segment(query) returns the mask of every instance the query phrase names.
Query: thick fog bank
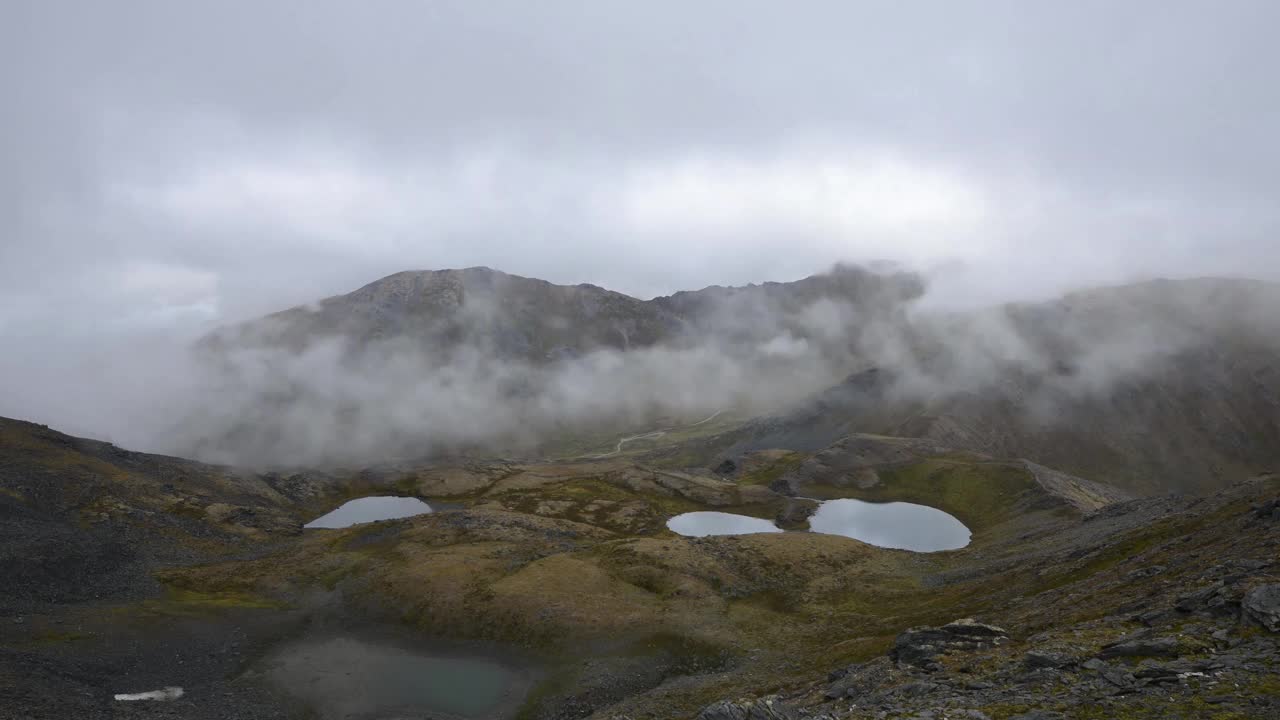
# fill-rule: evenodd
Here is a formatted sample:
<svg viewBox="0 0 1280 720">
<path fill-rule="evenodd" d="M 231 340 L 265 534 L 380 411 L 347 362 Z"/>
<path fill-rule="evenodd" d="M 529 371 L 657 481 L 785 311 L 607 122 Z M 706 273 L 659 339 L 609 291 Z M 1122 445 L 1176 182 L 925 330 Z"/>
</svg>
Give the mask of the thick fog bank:
<svg viewBox="0 0 1280 720">
<path fill-rule="evenodd" d="M 320 334 L 288 347 L 263 343 L 219 344 L 157 339 L 89 351 L 70 347 L 39 362 L 18 352 L 0 361 L 28 375 L 27 392 L 6 400 L 6 412 L 52 423 L 69 432 L 105 438 L 123 446 L 237 464 L 268 465 L 364 464 L 458 449 L 509 454 L 532 453 L 572 434 L 638 431 L 668 423 L 692 422 L 719 410 L 751 415 L 780 410 L 871 366 L 892 371 L 894 397 L 910 401 L 978 391 L 1019 378 L 1021 411 L 1052 420 L 1054 403 L 1106 394 L 1115 383 L 1152 373 L 1191 348 L 1226 353 L 1268 352 L 1275 347 L 1280 294 L 1275 285 L 1244 280 L 1161 281 L 1075 293 L 1053 302 L 949 311 L 921 301 L 922 292 L 849 298 L 834 294 L 714 292 L 699 300 L 696 322 L 673 323 L 670 333 L 645 346 L 599 347 L 533 360 L 496 349 L 491 332 L 432 337 L 396 336 L 354 341 L 349 336 Z M 461 315 L 469 326 L 497 327 L 504 306 L 500 295 Z"/>
</svg>

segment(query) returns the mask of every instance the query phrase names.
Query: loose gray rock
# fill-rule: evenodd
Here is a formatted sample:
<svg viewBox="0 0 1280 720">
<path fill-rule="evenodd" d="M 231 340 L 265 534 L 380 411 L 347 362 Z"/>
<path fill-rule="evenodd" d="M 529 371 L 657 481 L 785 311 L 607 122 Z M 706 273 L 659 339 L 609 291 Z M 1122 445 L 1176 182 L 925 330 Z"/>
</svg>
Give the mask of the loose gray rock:
<svg viewBox="0 0 1280 720">
<path fill-rule="evenodd" d="M 1280 632 L 1280 584 L 1266 584 L 1254 588 L 1245 595 L 1242 601 L 1242 608 L 1246 616 L 1273 632 Z"/>
<path fill-rule="evenodd" d="M 1199 590 L 1178 597 L 1174 606 L 1180 611 L 1185 612 L 1192 612 L 1204 608 L 1207 603 L 1218 593 L 1223 589 L 1224 585 L 1223 581 L 1218 581 L 1210 585 Z"/>
<path fill-rule="evenodd" d="M 732 701 L 728 700 L 720 701 L 706 707 L 697 716 L 696 720 L 796 720 L 800 717 L 797 710 L 773 696 L 763 698 Z"/>
<path fill-rule="evenodd" d="M 891 659 L 900 664 L 910 665 L 927 669 L 934 669 L 936 658 L 948 652 L 981 650 L 997 646 L 1008 640 L 1007 632 L 1002 628 L 977 622 L 971 619 L 961 619 L 939 628 L 925 627 L 913 628 L 899 635 L 890 654 Z"/>
<path fill-rule="evenodd" d="M 1180 653 L 1180 646 L 1176 638 L 1162 637 L 1161 638 L 1137 639 L 1117 642 L 1104 647 L 1098 655 L 1099 658 L 1107 659 L 1121 657 L 1147 657 L 1151 656 L 1164 657 L 1177 657 Z"/>
<path fill-rule="evenodd" d="M 1033 670 L 1043 668 L 1060 669 L 1074 664 L 1075 660 L 1065 654 L 1046 651 L 1033 650 L 1026 653 L 1023 663 L 1026 668 Z"/>
<path fill-rule="evenodd" d="M 893 677 L 892 665 L 888 658 L 881 657 L 865 663 L 854 665 L 844 668 L 842 673 L 832 673 L 832 678 L 825 694 L 828 699 L 865 697 L 891 684 Z"/>
<path fill-rule="evenodd" d="M 1280 521 L 1280 497 L 1257 505 L 1254 509 L 1255 515 L 1258 519 Z"/>
</svg>

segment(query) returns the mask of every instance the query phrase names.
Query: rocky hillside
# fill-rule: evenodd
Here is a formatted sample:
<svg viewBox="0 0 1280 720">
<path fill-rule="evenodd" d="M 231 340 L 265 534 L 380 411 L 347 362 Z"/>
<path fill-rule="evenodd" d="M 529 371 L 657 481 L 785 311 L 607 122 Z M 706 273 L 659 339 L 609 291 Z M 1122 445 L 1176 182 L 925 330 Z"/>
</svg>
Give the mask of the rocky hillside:
<svg viewBox="0 0 1280 720">
<path fill-rule="evenodd" d="M 495 381 L 488 366 L 452 394 L 406 394 L 400 379 L 424 376 L 416 364 L 372 402 L 339 408 L 338 434 L 323 434 L 325 405 L 295 404 L 289 411 L 317 444 L 358 445 L 378 462 L 268 472 L 137 453 L 12 419 L 0 425 L 0 718 L 339 718 L 339 711 L 274 678 L 270 657 L 309 637 L 349 639 L 375 630 L 404 644 L 500 658 L 520 670 L 497 715 L 528 720 L 983 718 L 1280 718 L 1280 475 L 1280 403 L 1274 285 L 1214 281 L 1152 283 L 961 315 L 942 315 L 904 306 L 911 283 L 848 270 L 789 284 L 703 291 L 643 302 L 590 287 L 568 288 L 478 270 L 394 276 L 350 295 L 233 331 L 235 341 L 288 354 L 337 337 L 345 355 L 319 375 L 320 397 L 339 397 L 340 375 L 379 342 L 490 352 L 562 380 L 583 383 L 590 367 L 571 358 L 611 347 L 609 373 L 650 349 L 716 346 L 708 374 L 694 374 L 695 351 L 641 369 L 630 390 L 684 398 L 737 365 L 732 351 L 779 337 L 803 338 L 862 370 L 779 411 L 753 416 L 732 400 L 697 418 L 553 423 L 558 440 L 507 458 L 482 445 L 391 460 L 379 433 L 394 433 L 420 448 L 414 410 L 439 403 L 445 429 L 476 423 L 466 412 L 490 405 L 486 421 L 521 428 L 544 398 L 523 384 L 458 405 Z M 972 537 L 961 549 L 916 553 L 808 530 L 822 501 L 919 503 L 951 515 Z M 354 497 L 405 495 L 431 503 L 434 513 L 331 530 L 302 530 L 302 524 Z M 710 510 L 734 513 L 783 532 L 692 537 L 668 529 L 674 515 Z M 241 434 L 270 439 L 290 428 L 228 404 Z M 776 382 L 817 367 L 786 353 L 769 357 Z M 184 690 L 158 701 L 119 701 L 116 694 L 173 686 Z M 575 397 L 608 409 L 614 386 L 605 383 Z M 299 394 L 267 375 L 264 385 L 283 409 Z M 390 702 L 363 716 L 424 713 Z"/>
<path fill-rule="evenodd" d="M 271 683 L 261 659 L 298 636 L 391 624 L 398 636 L 494 647 L 539 669 L 518 716 L 529 719 L 795 718 L 1280 717 L 1273 680 L 1280 669 L 1279 478 L 1258 477 L 1205 497 L 1126 498 L 1108 487 L 1021 460 L 987 456 L 917 438 L 852 435 L 814 452 L 758 451 L 712 469 L 667 470 L 642 461 L 645 449 L 554 463 L 498 461 L 379 467 L 357 472 L 257 474 L 120 450 L 25 423 L 5 421 L 0 452 L 7 533 L 0 554 L 10 565 L 0 599 L 13 621 L 0 624 L 0 706 L 19 717 L 307 718 L 327 715 Z M 884 549 L 841 536 L 803 532 L 813 502 L 795 496 L 919 501 L 953 514 L 973 532 L 968 548 L 933 554 Z M 299 524 L 348 498 L 373 494 L 412 495 L 435 504 L 437 513 L 334 530 L 299 531 Z M 696 538 L 672 534 L 664 520 L 679 513 L 707 508 L 775 519 L 793 532 Z M 173 685 L 185 690 L 173 701 L 120 705 L 112 693 Z"/>
<path fill-rule="evenodd" d="M 561 286 L 484 269 L 399 273 L 355 291 L 219 332 L 202 343 L 207 358 L 236 358 L 211 386 L 216 400 L 188 410 L 173 447 L 203 458 L 260 464 L 357 463 L 466 449 L 484 455 L 551 456 L 591 433 L 637 434 L 722 411 L 760 417 L 675 462 L 700 466 L 757 449 L 817 450 L 853 432 L 918 437 L 995 456 L 1018 457 L 1140 494 L 1210 491 L 1280 464 L 1280 285 L 1211 279 L 1150 282 L 1074 293 L 1053 301 L 948 313 L 914 304 L 924 289 L 915 277 L 842 267 L 797 282 L 685 292 L 644 301 L 589 285 Z"/>
<path fill-rule="evenodd" d="M 783 331 L 812 336 L 798 317 L 805 309 L 822 300 L 849 303 L 872 313 L 884 313 L 921 294 L 920 281 L 907 273 L 882 275 L 851 266 L 839 266 L 828 273 L 793 282 L 733 287 L 713 287 L 645 301 L 589 284 L 564 286 L 481 267 L 453 270 L 400 272 L 376 281 L 350 293 L 277 313 L 255 321 L 221 330 L 203 341 L 207 349 L 269 346 L 299 351 L 328 338 L 356 348 L 383 341 L 399 341 L 446 356 L 462 347 L 483 351 L 488 356 L 540 363 L 577 356 L 598 349 L 628 350 L 662 343 L 699 342 L 712 337 L 725 341 L 766 340 Z"/>
<path fill-rule="evenodd" d="M 866 370 L 780 414 L 757 419 L 704 446 L 726 457 L 765 447 L 811 452 L 853 432 L 925 438 L 943 445 L 1007 457 L 1021 457 L 1140 494 L 1156 494 L 1172 490 L 1199 492 L 1220 488 L 1245 476 L 1280 466 L 1280 312 L 1280 292 L 1275 285 L 1229 281 L 1160 282 L 1077 295 L 1050 303 L 1008 307 L 983 315 L 925 319 L 909 329 L 913 351 L 879 367 Z"/>
</svg>

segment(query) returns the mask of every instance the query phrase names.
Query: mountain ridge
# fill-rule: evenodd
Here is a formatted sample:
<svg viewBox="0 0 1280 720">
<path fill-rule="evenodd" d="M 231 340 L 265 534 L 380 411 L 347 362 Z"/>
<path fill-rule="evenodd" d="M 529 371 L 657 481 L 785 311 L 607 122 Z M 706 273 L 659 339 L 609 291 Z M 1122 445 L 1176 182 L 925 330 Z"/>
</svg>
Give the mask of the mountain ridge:
<svg viewBox="0 0 1280 720">
<path fill-rule="evenodd" d="M 815 451 L 851 433 L 930 437 L 948 445 L 1004 457 L 1020 457 L 1145 495 L 1175 488 L 1200 493 L 1280 465 L 1280 316 L 1280 284 L 1218 278 L 1164 279 L 1073 292 L 1057 299 L 956 312 L 916 308 L 926 289 L 916 276 L 845 267 L 792 282 L 686 291 L 645 301 L 590 285 L 563 286 L 483 268 L 395 273 L 308 308 L 301 305 L 207 339 L 200 348 L 208 358 L 235 361 L 237 348 L 254 350 L 248 366 L 229 365 L 222 387 L 237 401 L 217 418 L 191 421 L 197 454 L 313 463 L 341 447 L 351 451 L 341 462 L 364 462 L 375 454 L 420 455 L 457 448 L 527 457 L 550 453 L 553 438 L 595 432 L 635 434 L 740 407 L 751 418 L 741 428 L 684 454 L 687 462 L 710 463 L 753 450 Z M 271 374 L 257 371 L 264 350 Z"/>
</svg>

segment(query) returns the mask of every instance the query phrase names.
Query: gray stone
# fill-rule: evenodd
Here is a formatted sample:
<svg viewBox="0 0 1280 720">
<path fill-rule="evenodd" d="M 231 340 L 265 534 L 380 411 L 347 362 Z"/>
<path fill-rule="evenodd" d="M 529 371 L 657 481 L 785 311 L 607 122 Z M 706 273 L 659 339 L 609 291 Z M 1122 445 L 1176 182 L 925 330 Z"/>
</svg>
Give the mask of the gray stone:
<svg viewBox="0 0 1280 720">
<path fill-rule="evenodd" d="M 1210 599 L 1224 587 L 1223 582 L 1219 581 L 1208 586 L 1196 591 L 1178 597 L 1174 606 L 1180 611 L 1187 612 L 1192 612 L 1203 608 Z"/>
<path fill-rule="evenodd" d="M 1109 683 L 1123 690 L 1131 689 L 1134 685 L 1135 679 L 1133 675 L 1118 668 L 1107 667 L 1100 670 L 1100 675 Z"/>
<path fill-rule="evenodd" d="M 896 663 L 930 669 L 936 667 L 935 659 L 948 652 L 981 650 L 997 646 L 1008 640 L 1007 632 L 1002 628 L 977 622 L 971 619 L 961 619 L 939 628 L 927 627 L 913 628 L 899 635 L 889 655 Z"/>
<path fill-rule="evenodd" d="M 1063 668 L 1074 664 L 1074 659 L 1064 654 L 1046 651 L 1033 650 L 1026 653 L 1023 662 L 1024 666 L 1030 669 L 1050 668 L 1055 669 Z"/>
<path fill-rule="evenodd" d="M 1141 579 L 1157 575 L 1165 571 L 1166 567 L 1162 565 L 1154 565 L 1132 571 L 1126 575 L 1126 578 L 1132 580 Z"/>
<path fill-rule="evenodd" d="M 1185 671 L 1177 667 L 1151 663 L 1152 664 L 1145 663 L 1133 673 L 1135 678 L 1140 681 L 1144 680 L 1151 683 L 1175 683 L 1179 681 L 1179 675 Z"/>
<path fill-rule="evenodd" d="M 1180 653 L 1180 646 L 1176 638 L 1162 637 L 1161 638 L 1141 639 L 1122 641 L 1105 646 L 1097 657 L 1105 659 L 1123 657 L 1146 657 L 1150 656 L 1167 657 L 1177 657 Z"/>
<path fill-rule="evenodd" d="M 800 716 L 796 709 L 782 702 L 777 698 L 773 696 L 763 698 L 732 701 L 728 700 L 720 701 L 706 707 L 699 713 L 696 720 L 797 720 Z"/>
<path fill-rule="evenodd" d="M 1169 614 L 1163 610 L 1152 609 L 1141 613 L 1133 617 L 1133 620 L 1148 626 L 1154 625 L 1157 621 Z"/>
<path fill-rule="evenodd" d="M 1280 632 L 1280 584 L 1266 584 L 1254 588 L 1245 595 L 1242 601 L 1242 609 L 1246 616 L 1272 632 Z"/>
</svg>

